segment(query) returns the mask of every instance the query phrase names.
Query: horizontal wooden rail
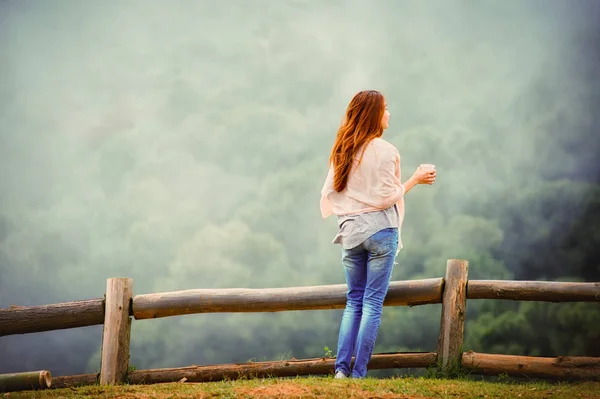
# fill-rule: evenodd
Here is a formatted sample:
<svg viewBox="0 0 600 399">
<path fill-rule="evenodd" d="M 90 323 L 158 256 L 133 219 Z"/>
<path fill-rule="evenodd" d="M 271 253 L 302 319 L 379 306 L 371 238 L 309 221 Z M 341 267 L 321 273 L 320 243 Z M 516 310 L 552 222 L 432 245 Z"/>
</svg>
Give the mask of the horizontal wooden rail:
<svg viewBox="0 0 600 399">
<path fill-rule="evenodd" d="M 600 302 L 600 282 L 587 283 L 573 282 L 520 281 L 486 280 L 469 280 L 467 284 L 467 299 L 503 299 L 529 301 L 570 302 Z"/>
<path fill-rule="evenodd" d="M 62 303 L 39 306 L 15 306 L 0 309 L 0 336 L 29 333 L 72 328 L 103 324 L 104 320 L 104 299 L 96 299 Z"/>
<path fill-rule="evenodd" d="M 91 385 L 95 385 L 99 383 L 100 373 L 95 373 L 93 374 L 83 374 L 66 376 L 62 376 L 54 377 L 53 379 L 51 388 L 55 389 L 75 387 Z"/>
<path fill-rule="evenodd" d="M 139 370 L 128 373 L 127 381 L 132 384 L 147 384 L 180 381 L 183 377 L 189 382 L 201 382 L 218 381 L 226 379 L 276 377 L 290 377 L 304 375 L 315 375 L 332 374 L 334 370 L 335 358 L 318 358 L 316 359 L 296 360 L 234 364 L 203 366 L 196 366 L 166 369 Z M 437 357 L 436 353 L 394 353 L 392 354 L 374 354 L 369 363 L 369 369 L 409 368 L 428 367 L 434 365 Z"/>
<path fill-rule="evenodd" d="M 335 358 L 318 358 L 313 359 L 214 365 L 129 371 L 127 379 L 130 384 L 148 384 L 174 382 L 184 379 L 188 382 L 205 382 L 244 378 L 280 377 L 306 375 L 320 375 L 333 373 Z M 505 373 L 510 375 L 559 379 L 577 379 L 600 380 L 600 358 L 588 357 L 563 357 L 551 358 L 477 353 L 470 351 L 462 354 L 462 366 L 475 374 L 498 375 Z M 425 368 L 437 365 L 437 355 L 434 351 L 423 353 L 402 353 L 374 354 L 369 364 L 369 369 L 410 368 Z M 79 375 L 54 377 L 51 388 L 62 388 L 97 384 L 99 374 L 83 374 Z"/>
<path fill-rule="evenodd" d="M 491 354 L 483 354 L 470 351 L 462 354 L 462 366 L 472 371 L 477 374 L 497 375 L 505 373 L 512 376 L 518 376 L 537 377 L 557 379 L 575 379 L 600 380 L 600 357 L 559 357 L 555 358 Z"/>
<path fill-rule="evenodd" d="M 347 284 L 332 285 L 265 289 L 199 289 L 171 292 L 137 295 L 133 297 L 133 314 L 136 319 L 145 319 L 199 313 L 232 312 L 270 312 L 300 310 L 333 309 L 345 307 Z M 429 279 L 391 282 L 384 305 L 388 306 L 419 305 L 424 304 L 441 303 L 443 284 L 443 278 L 433 278 Z"/>
<path fill-rule="evenodd" d="M 346 284 L 337 285 L 264 289 L 202 289 L 139 295 L 133 298 L 133 314 L 136 319 L 141 319 L 198 313 L 227 312 L 270 312 L 294 310 L 333 309 L 344 307 L 345 302 Z M 104 299 L 96 299 L 37 306 L 12 306 L 8 308 L 0 309 L 0 336 L 73 328 L 102 324 L 104 320 Z M 518 281 L 488 280 L 469 280 L 467 284 L 467 299 L 497 299 L 556 302 L 600 302 L 600 282 L 584 283 L 572 282 Z M 442 291 L 444 282 L 442 278 L 391 282 L 385 306 L 415 305 L 437 303 L 441 303 Z"/>
</svg>

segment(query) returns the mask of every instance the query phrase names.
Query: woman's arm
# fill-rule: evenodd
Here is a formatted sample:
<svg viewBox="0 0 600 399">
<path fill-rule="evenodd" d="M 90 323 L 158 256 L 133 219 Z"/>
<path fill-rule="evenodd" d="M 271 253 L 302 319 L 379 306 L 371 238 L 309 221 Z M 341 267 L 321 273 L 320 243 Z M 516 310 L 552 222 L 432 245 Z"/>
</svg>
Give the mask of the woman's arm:
<svg viewBox="0 0 600 399">
<path fill-rule="evenodd" d="M 419 184 L 428 184 L 430 185 L 434 183 L 436 178 L 436 174 L 435 170 L 429 172 L 425 171 L 419 167 L 409 179 L 403 184 L 405 188 L 405 195 L 411 189 L 415 186 Z"/>
<path fill-rule="evenodd" d="M 401 161 L 398 151 L 394 149 L 393 153 L 378 166 L 378 183 L 376 188 L 379 199 L 376 206 L 381 209 L 385 209 L 391 206 L 401 199 L 407 193 L 418 184 L 431 184 L 435 181 L 436 175 L 435 171 L 427 172 L 419 167 L 408 180 L 401 184 L 401 171 L 400 167 Z"/>
<path fill-rule="evenodd" d="M 414 187 L 419 184 L 427 184 L 432 185 L 435 181 L 436 175 L 435 170 L 429 172 L 425 171 L 419 166 L 417 169 L 409 179 L 403 183 L 404 189 L 404 195 L 410 191 Z M 399 178 L 401 176 L 400 167 L 401 160 L 399 154 L 396 149 L 396 173 Z"/>
<path fill-rule="evenodd" d="M 407 193 L 418 184 L 417 182 L 417 178 L 413 173 L 413 176 L 403 183 L 404 189 L 405 187 L 404 194 L 406 194 Z"/>
</svg>

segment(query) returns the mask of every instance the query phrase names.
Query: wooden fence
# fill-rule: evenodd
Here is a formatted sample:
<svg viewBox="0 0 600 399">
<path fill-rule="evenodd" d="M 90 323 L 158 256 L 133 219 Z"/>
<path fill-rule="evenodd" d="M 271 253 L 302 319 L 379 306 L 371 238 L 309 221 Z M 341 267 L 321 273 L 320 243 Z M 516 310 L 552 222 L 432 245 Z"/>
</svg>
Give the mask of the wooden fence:
<svg viewBox="0 0 600 399">
<path fill-rule="evenodd" d="M 39 306 L 0 308 L 0 336 L 29 333 L 104 324 L 100 373 L 55 377 L 50 385 L 48 371 L 32 372 L 0 376 L 0 391 L 52 387 L 62 387 L 93 384 L 115 384 L 127 381 L 134 384 L 180 381 L 199 382 L 248 377 L 314 375 L 333 373 L 334 358 L 277 361 L 128 371 L 131 317 L 137 320 L 200 313 L 229 312 L 268 312 L 344 308 L 347 288 L 345 284 L 321 286 L 266 289 L 199 289 L 161 293 L 133 295 L 133 280 L 126 278 L 112 278 L 107 281 L 106 298 Z M 447 262 L 446 276 L 442 278 L 391 282 L 384 306 L 411 306 L 442 303 L 440 333 L 436 352 L 374 354 L 369 364 L 370 369 L 436 367 L 444 372 L 457 365 L 477 374 L 525 376 L 561 379 L 600 379 L 600 358 L 588 357 L 566 357 L 548 358 L 462 352 L 464 325 L 467 299 L 496 299 L 559 302 L 600 302 L 600 283 L 580 283 L 480 280 L 468 280 L 468 261 L 452 259 Z"/>
</svg>

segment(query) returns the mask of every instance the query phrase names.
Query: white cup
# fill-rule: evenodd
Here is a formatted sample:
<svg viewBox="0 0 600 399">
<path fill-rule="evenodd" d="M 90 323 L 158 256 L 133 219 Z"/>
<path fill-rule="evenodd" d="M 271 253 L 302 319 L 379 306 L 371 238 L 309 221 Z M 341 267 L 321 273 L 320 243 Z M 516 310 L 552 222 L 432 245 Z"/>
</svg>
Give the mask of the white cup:
<svg viewBox="0 0 600 399">
<path fill-rule="evenodd" d="M 420 168 L 426 172 L 430 172 L 435 170 L 435 165 L 433 164 L 422 164 L 421 163 Z"/>
</svg>

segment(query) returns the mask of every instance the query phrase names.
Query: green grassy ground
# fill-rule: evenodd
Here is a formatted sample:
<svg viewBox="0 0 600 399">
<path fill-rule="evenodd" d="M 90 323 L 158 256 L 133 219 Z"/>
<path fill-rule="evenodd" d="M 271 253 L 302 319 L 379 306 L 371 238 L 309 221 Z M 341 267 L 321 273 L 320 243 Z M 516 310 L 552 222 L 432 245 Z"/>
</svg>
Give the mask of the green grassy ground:
<svg viewBox="0 0 600 399">
<path fill-rule="evenodd" d="M 495 382 L 473 381 L 464 379 L 452 380 L 413 377 L 388 379 L 336 380 L 331 377 L 310 377 L 290 379 L 261 379 L 228 381 L 209 383 L 179 383 L 144 385 L 129 385 L 109 387 L 92 386 L 41 391 L 17 392 L 0 394 L 0 398 L 41 398 L 141 398 L 265 398 L 269 397 L 282 398 L 403 398 L 407 399 L 426 398 L 463 398 L 467 399 L 498 398 L 570 398 L 600 398 L 600 382 L 557 383 L 541 382 Z"/>
</svg>

